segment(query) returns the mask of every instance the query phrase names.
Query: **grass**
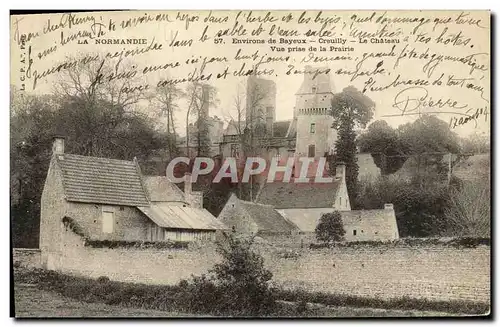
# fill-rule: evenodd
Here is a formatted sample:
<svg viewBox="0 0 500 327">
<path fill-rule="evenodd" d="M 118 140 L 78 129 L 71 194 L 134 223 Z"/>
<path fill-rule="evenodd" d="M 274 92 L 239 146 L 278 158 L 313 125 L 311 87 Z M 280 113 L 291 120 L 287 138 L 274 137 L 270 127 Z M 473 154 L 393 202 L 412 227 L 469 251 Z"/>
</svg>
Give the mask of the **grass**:
<svg viewBox="0 0 500 327">
<path fill-rule="evenodd" d="M 145 309 L 153 316 L 158 312 L 170 312 L 174 315 L 178 312 L 184 312 L 184 316 L 194 316 L 204 313 L 191 307 L 193 294 L 190 289 L 180 284 L 175 286 L 138 284 L 110 281 L 106 278 L 94 279 L 66 275 L 52 271 L 37 269 L 33 270 L 15 269 L 15 284 L 33 284 L 43 291 L 74 299 L 78 303 L 88 302 L 91 307 L 96 303 L 102 303 L 117 308 L 126 308 L 134 312 L 135 308 Z M 436 315 L 448 314 L 457 316 L 466 315 L 479 315 L 488 313 L 490 309 L 490 304 L 465 301 L 434 301 L 422 299 L 402 298 L 387 300 L 326 293 L 298 291 L 274 290 L 274 296 L 278 300 L 278 304 L 271 316 L 276 317 L 368 317 L 377 316 L 390 317 Z M 90 312 L 88 316 L 99 316 L 100 312 L 94 313 Z M 117 309 L 117 315 L 129 313 Z M 210 303 L 202 302 L 207 304 L 205 309 L 210 310 Z M 53 312 L 53 308 L 49 306 L 48 310 Z M 25 311 L 21 302 L 20 309 Z M 20 290 L 21 296 L 25 290 Z"/>
<path fill-rule="evenodd" d="M 19 284 L 15 286 L 14 294 L 15 296 L 15 316 L 18 318 L 34 318 L 73 317 L 77 318 L 86 317 L 147 317 L 151 318 L 160 317 L 188 317 L 185 313 L 154 310 L 116 306 L 99 303 L 88 303 L 72 299 L 50 291 L 41 290 L 35 285 Z"/>
<path fill-rule="evenodd" d="M 163 318 L 190 317 L 198 318 L 207 317 L 199 315 L 168 311 L 145 309 L 98 303 L 89 303 L 72 299 L 53 292 L 39 289 L 37 285 L 31 284 L 19 284 L 15 286 L 15 306 L 17 318 L 43 318 L 66 317 L 74 318 L 105 317 L 111 318 L 116 317 Z M 332 307 L 309 304 L 301 316 L 304 317 L 337 317 L 341 318 L 348 317 L 408 317 L 431 316 L 446 316 L 449 314 L 437 312 L 430 312 L 391 310 L 363 308 L 337 307 Z M 286 302 L 282 302 L 281 306 L 283 314 L 282 317 L 294 317 L 299 315 L 293 312 L 294 303 Z"/>
</svg>

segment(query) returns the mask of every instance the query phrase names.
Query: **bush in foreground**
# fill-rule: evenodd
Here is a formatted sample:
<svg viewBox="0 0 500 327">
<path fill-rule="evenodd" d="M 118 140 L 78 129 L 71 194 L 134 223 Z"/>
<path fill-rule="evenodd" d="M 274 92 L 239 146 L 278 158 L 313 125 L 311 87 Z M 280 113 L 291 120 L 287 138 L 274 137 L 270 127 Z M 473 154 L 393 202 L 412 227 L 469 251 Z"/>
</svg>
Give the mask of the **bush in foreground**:
<svg viewBox="0 0 500 327">
<path fill-rule="evenodd" d="M 262 257 L 251 250 L 253 239 L 238 238 L 233 235 L 228 235 L 225 241 L 219 244 L 218 251 L 222 258 L 222 262 L 215 265 L 213 269 L 207 274 L 199 277 L 193 277 L 191 281 L 181 281 L 180 287 L 187 290 L 188 298 L 188 304 L 191 310 L 211 313 L 218 315 L 245 316 L 266 316 L 272 314 L 276 306 L 274 291 L 270 285 L 272 273 L 264 267 L 264 261 Z"/>
</svg>

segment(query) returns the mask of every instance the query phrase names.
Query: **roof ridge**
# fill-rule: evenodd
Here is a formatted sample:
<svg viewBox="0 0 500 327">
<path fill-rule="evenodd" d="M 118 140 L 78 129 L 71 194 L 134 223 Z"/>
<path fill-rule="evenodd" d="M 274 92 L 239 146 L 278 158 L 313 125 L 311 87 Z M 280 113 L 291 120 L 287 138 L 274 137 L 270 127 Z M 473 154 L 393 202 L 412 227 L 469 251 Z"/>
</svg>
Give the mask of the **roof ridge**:
<svg viewBox="0 0 500 327">
<path fill-rule="evenodd" d="M 107 160 L 123 162 L 125 162 L 133 164 L 135 162 L 132 160 L 116 159 L 112 158 L 102 157 L 91 156 L 87 156 L 76 154 L 64 153 L 59 155 L 68 156 L 84 158 L 100 159 Z"/>
<path fill-rule="evenodd" d="M 239 201 L 243 202 L 243 203 L 255 205 L 262 206 L 270 207 L 274 209 L 274 206 L 268 204 L 264 204 L 255 202 L 248 201 L 239 199 Z"/>
</svg>

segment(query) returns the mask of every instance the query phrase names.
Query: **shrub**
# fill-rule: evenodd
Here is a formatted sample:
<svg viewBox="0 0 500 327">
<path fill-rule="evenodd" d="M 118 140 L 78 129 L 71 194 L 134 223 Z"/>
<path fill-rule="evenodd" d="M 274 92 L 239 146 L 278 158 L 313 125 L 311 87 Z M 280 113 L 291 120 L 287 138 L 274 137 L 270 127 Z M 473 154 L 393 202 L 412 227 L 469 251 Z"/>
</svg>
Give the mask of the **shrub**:
<svg viewBox="0 0 500 327">
<path fill-rule="evenodd" d="M 110 281 L 109 277 L 105 276 L 102 276 L 98 277 L 97 281 L 101 283 L 106 283 Z"/>
<path fill-rule="evenodd" d="M 315 230 L 317 240 L 323 242 L 338 242 L 343 240 L 345 233 L 341 216 L 341 214 L 337 211 L 330 213 L 326 213 L 322 215 L 318 224 Z"/>
<path fill-rule="evenodd" d="M 404 238 L 396 240 L 391 240 L 383 241 L 379 240 L 367 241 L 360 241 L 328 243 L 311 243 L 309 247 L 311 249 L 318 249 L 336 247 L 349 247 L 353 248 L 364 247 L 408 247 L 431 246 L 440 246 L 462 248 L 474 248 L 478 246 L 491 246 L 491 240 L 488 238 L 462 237 L 457 238 Z"/>
<path fill-rule="evenodd" d="M 85 246 L 96 248 L 111 248 L 109 249 L 118 248 L 122 248 L 155 249 L 187 249 L 189 242 L 185 241 L 163 241 L 159 242 L 137 241 L 111 240 L 101 240 L 85 239 Z"/>
<path fill-rule="evenodd" d="M 232 316 L 271 316 L 276 315 L 285 316 L 310 315 L 311 309 L 307 307 L 307 302 L 335 306 L 344 306 L 389 309 L 433 311 L 437 311 L 460 314 L 486 314 L 490 308 L 489 303 L 466 301 L 467 300 L 439 301 L 404 297 L 392 299 L 368 298 L 343 294 L 336 294 L 316 292 L 309 292 L 302 290 L 280 290 L 270 288 L 266 282 L 261 285 L 260 293 L 255 291 L 256 282 L 241 275 L 238 279 L 239 283 L 230 283 L 233 286 L 216 284 L 215 280 L 205 275 L 182 281 L 177 286 L 161 285 L 151 285 L 109 281 L 103 283 L 95 279 L 65 275 L 57 272 L 40 269 L 16 269 L 14 276 L 15 283 L 36 283 L 42 289 L 55 292 L 81 301 L 102 303 L 149 309 Z M 295 302 L 291 306 L 281 307 L 276 300 Z M 243 287 L 254 285 L 254 289 L 250 288 L 246 295 Z M 238 269 L 234 269 L 230 274 L 236 276 Z M 226 279 L 219 279 L 220 283 Z"/>
<path fill-rule="evenodd" d="M 266 316 L 272 313 L 276 305 L 273 290 L 270 285 L 272 273 L 264 267 L 264 262 L 261 256 L 250 249 L 254 239 L 237 238 L 233 235 L 228 235 L 224 241 L 218 244 L 218 252 L 222 257 L 222 262 L 214 266 L 207 275 L 203 275 L 199 277 L 193 277 L 192 281 L 188 282 L 188 302 L 191 309 L 206 311 L 217 315 L 246 316 Z M 182 285 L 187 284 L 183 280 Z"/>
</svg>

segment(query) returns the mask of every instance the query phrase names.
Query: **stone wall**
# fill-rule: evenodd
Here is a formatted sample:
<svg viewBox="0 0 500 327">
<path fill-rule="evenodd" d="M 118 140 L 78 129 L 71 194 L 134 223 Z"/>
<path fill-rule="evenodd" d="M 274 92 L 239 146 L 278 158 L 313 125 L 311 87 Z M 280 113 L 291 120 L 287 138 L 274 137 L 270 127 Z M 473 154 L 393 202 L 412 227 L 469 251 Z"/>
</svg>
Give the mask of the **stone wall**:
<svg viewBox="0 0 500 327">
<path fill-rule="evenodd" d="M 276 282 L 287 288 L 302 288 L 309 291 L 329 292 L 374 297 L 390 298 L 406 296 L 414 298 L 425 298 L 437 300 L 470 300 L 488 302 L 490 294 L 490 247 L 482 246 L 471 249 L 460 249 L 442 246 L 406 247 L 395 247 L 347 248 L 296 251 L 300 255 L 295 259 L 284 259 L 288 255 L 278 252 L 264 254 L 266 262 L 272 271 Z"/>
<path fill-rule="evenodd" d="M 39 249 L 17 248 L 13 248 L 13 260 L 14 266 L 18 265 L 22 267 L 37 268 L 41 268 L 41 252 Z"/>
<path fill-rule="evenodd" d="M 490 246 L 461 249 L 443 246 L 421 246 L 417 247 L 397 246 L 382 246 L 357 248 L 311 249 L 287 249 L 258 244 L 257 249 L 263 256 L 267 267 L 273 272 L 273 281 L 286 288 L 302 288 L 307 290 L 386 298 L 405 296 L 438 300 L 470 300 L 488 302 L 490 294 Z M 162 283 L 173 284 L 184 278 L 189 278 L 192 274 L 198 275 L 208 271 L 218 259 L 214 246 L 204 245 L 196 249 L 182 250 L 108 249 L 84 247 L 83 242 L 77 235 L 65 233 L 64 237 L 65 243 L 62 261 L 63 271 L 75 274 L 94 277 L 105 276 L 115 280 L 151 283 Z"/>
</svg>

